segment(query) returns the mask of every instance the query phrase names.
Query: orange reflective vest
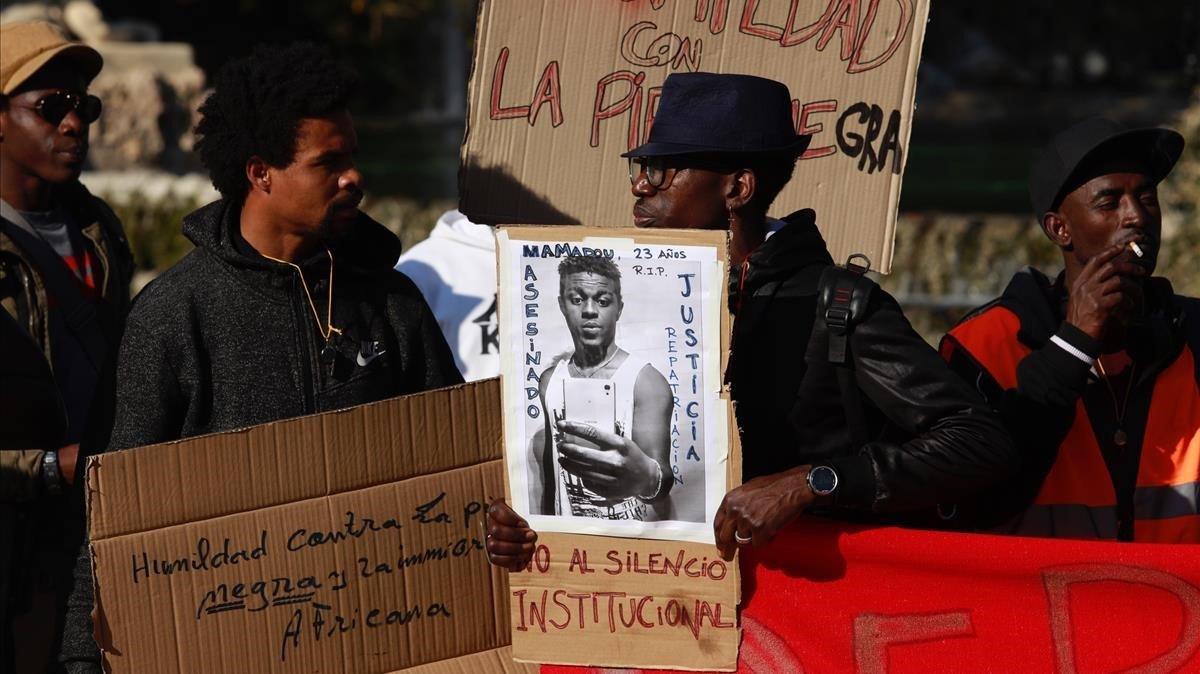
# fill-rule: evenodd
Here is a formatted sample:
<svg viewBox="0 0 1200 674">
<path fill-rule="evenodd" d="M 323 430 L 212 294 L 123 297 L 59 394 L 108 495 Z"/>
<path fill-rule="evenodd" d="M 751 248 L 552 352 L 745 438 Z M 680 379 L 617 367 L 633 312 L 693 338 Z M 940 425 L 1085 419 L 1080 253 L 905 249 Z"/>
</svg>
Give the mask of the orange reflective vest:
<svg viewBox="0 0 1200 674">
<path fill-rule="evenodd" d="M 1197 506 L 1200 489 L 1200 390 L 1193 350 L 1186 344 L 1174 360 L 1156 375 L 1141 443 L 1132 511 L 1133 540 L 1141 542 L 1200 542 L 1200 517 Z M 1033 503 L 1003 529 L 1019 534 L 1077 538 L 1116 539 L 1120 526 L 1116 495 L 1112 480 L 1083 400 L 1077 402 L 1073 422 Z M 943 355 L 962 347 L 1006 391 L 1017 388 L 1017 365 L 1033 351 L 1018 339 L 1020 320 L 1012 310 L 996 304 L 952 329 L 943 343 Z"/>
</svg>

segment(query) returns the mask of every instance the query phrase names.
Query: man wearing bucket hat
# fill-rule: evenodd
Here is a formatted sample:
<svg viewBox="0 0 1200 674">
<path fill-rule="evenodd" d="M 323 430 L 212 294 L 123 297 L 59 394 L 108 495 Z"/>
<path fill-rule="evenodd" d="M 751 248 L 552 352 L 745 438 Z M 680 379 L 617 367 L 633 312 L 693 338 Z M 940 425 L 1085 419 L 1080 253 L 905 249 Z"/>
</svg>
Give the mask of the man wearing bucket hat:
<svg viewBox="0 0 1200 674">
<path fill-rule="evenodd" d="M 739 545 L 765 545 L 785 525 L 814 506 L 823 513 L 880 519 L 924 509 L 1002 479 L 1016 470 L 1016 452 L 996 417 L 912 329 L 894 299 L 865 277 L 843 286 L 824 241 L 812 210 L 801 210 L 779 221 L 766 217 L 769 208 L 790 177 L 810 138 L 796 134 L 791 117 L 791 95 L 782 83 L 747 75 L 683 73 L 667 77 L 648 143 L 628 152 L 636 226 L 728 230 L 731 236 L 732 285 L 729 300 L 735 318 L 731 357 L 727 373 L 742 435 L 744 484 L 728 493 L 714 519 L 716 542 L 727 559 Z M 489 508 L 489 556 L 496 565 L 520 569 L 529 558 L 536 535 L 501 501 Z M 844 291 L 846 302 L 829 298 Z"/>
<path fill-rule="evenodd" d="M 1153 542 L 1200 542 L 1200 516 L 1196 510 L 1200 472 L 1200 302 L 1176 295 L 1167 279 L 1153 276 L 1161 243 L 1161 213 L 1156 189 L 1181 155 L 1185 140 L 1173 130 L 1154 128 L 1131 130 L 1107 119 L 1088 119 L 1058 134 L 1033 163 L 1028 181 L 1032 204 L 1045 234 L 1062 251 L 1064 270 L 1052 279 L 1029 267 L 1016 274 L 1000 298 L 971 313 L 942 340 L 942 355 L 1000 411 L 1023 453 L 1022 473 L 1000 493 L 984 495 L 975 513 L 980 523 L 1027 535 Z"/>
<path fill-rule="evenodd" d="M 14 533 L 16 543 L 0 550 L 0 585 L 31 592 L 36 606 L 46 588 L 65 586 L 82 531 L 82 507 L 74 484 L 79 446 L 111 345 L 116 341 L 129 300 L 132 259 L 120 224 L 106 204 L 89 194 L 77 180 L 87 155 L 89 126 L 100 114 L 100 100 L 85 91 L 101 68 L 102 58 L 94 49 L 66 39 L 53 25 L 43 22 L 21 22 L 0 26 L 0 306 L 13 318 L 11 325 L 45 362 L 36 367 L 52 375 L 67 424 L 53 424 L 58 433 L 10 433 L 19 437 L 39 437 L 50 446 L 10 447 L 0 453 L 0 469 L 5 474 L 0 493 L 0 528 Z M 54 648 L 37 634 L 22 635 L 22 653 L 48 655 Z M 10 606 L 29 605 L 29 597 L 3 596 L 0 601 Z M 49 636 L 58 632 L 48 623 L 43 631 Z M 21 421 L 27 424 L 42 423 L 32 416 Z M 0 386 L 21 386 L 6 379 Z M 21 665 L 43 667 L 23 659 Z M 19 345 L 5 343 L 6 352 Z"/>
</svg>

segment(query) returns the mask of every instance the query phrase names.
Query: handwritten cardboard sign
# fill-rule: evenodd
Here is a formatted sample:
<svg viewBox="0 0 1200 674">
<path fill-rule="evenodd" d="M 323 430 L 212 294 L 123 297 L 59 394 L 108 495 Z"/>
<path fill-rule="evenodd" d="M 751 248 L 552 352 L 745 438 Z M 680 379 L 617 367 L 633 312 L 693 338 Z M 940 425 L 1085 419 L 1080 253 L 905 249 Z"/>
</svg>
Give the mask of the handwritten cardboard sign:
<svg viewBox="0 0 1200 674">
<path fill-rule="evenodd" d="M 96 457 L 89 464 L 90 531 L 97 593 L 97 639 L 111 672 L 392 672 L 420 666 L 422 672 L 526 671 L 506 653 L 510 629 L 506 612 L 507 574 L 489 567 L 483 548 L 485 503 L 501 491 L 499 385 L 489 381 L 231 432 Z"/>
<path fill-rule="evenodd" d="M 542 534 L 530 570 L 511 575 L 511 616 L 514 659 L 548 663 L 695 670 L 732 671 L 737 667 L 740 632 L 736 613 L 740 595 L 740 576 L 737 563 L 722 561 L 713 545 L 565 534 Z"/>
<path fill-rule="evenodd" d="M 730 670 L 736 667 L 739 636 L 737 609 L 740 588 L 737 564 L 722 561 L 711 541 L 714 512 L 726 490 L 740 481 L 740 450 L 730 402 L 721 377 L 728 354 L 731 319 L 725 299 L 728 277 L 726 232 L 565 227 L 506 227 L 498 236 L 501 305 L 500 334 L 509 354 L 503 365 L 507 483 L 510 502 L 541 534 L 529 569 L 510 576 L 510 604 L 514 658 L 532 662 L 630 667 Z M 642 374 L 658 370 L 671 390 L 669 423 L 663 428 L 673 482 L 664 516 L 646 516 L 646 521 L 603 521 L 603 513 L 579 514 L 565 502 L 539 515 L 534 498 L 526 494 L 531 479 L 526 454 L 539 448 L 523 429 L 541 429 L 546 413 L 536 406 L 540 381 L 571 353 L 566 304 L 557 268 L 572 257 L 606 259 L 589 267 L 619 274 L 619 309 L 611 343 L 631 359 L 646 353 Z M 717 419 L 703 435 L 689 425 L 701 415 Z M 613 381 L 621 396 L 618 375 L 591 374 L 590 381 Z M 632 399 L 634 427 L 639 422 L 636 394 Z M 696 512 L 694 523 L 671 521 Z M 703 535 L 681 534 L 686 524 Z"/>
<path fill-rule="evenodd" d="M 916 75 L 928 12 L 928 0 L 601 0 L 565 3 L 552 0 L 484 0 L 480 10 L 470 91 L 468 133 L 463 147 L 460 191 L 462 211 L 478 222 L 580 224 L 609 227 L 630 226 L 632 203 L 626 163 L 619 155 L 647 140 L 664 80 L 670 73 L 699 71 L 755 74 L 784 82 L 793 95 L 792 114 L 798 132 L 814 135 L 812 143 L 798 163 L 794 177 L 771 209 L 776 216 L 812 207 L 836 260 L 857 252 L 868 254 L 877 270 L 890 270 L 894 229 L 911 127 Z"/>
</svg>

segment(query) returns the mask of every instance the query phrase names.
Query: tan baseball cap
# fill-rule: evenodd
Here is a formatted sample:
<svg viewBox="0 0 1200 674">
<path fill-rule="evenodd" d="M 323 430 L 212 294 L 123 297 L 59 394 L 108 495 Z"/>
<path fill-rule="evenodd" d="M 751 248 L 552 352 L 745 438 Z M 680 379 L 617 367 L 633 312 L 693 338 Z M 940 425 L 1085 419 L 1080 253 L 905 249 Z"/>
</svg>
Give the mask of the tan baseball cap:
<svg viewBox="0 0 1200 674">
<path fill-rule="evenodd" d="M 26 21 L 0 25 L 0 94 L 9 95 L 54 58 L 59 57 L 75 61 L 89 83 L 99 72 L 104 64 L 101 55 L 94 49 L 81 43 L 68 40 L 59 29 L 52 24 L 44 21 Z"/>
</svg>

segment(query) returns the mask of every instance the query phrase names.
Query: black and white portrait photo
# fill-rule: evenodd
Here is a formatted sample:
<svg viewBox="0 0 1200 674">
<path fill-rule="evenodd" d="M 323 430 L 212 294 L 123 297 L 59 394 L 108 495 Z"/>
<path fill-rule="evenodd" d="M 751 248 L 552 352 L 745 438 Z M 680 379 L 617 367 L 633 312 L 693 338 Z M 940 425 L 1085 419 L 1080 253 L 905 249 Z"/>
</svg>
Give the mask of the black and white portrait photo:
<svg viewBox="0 0 1200 674">
<path fill-rule="evenodd" d="M 714 247 L 648 245 L 627 240 L 539 241 L 510 240 L 501 232 L 501 340 L 505 347 L 506 443 L 514 507 L 542 530 L 711 541 L 711 519 L 724 491 L 728 419 L 719 396 L 720 318 L 723 270 Z"/>
</svg>

